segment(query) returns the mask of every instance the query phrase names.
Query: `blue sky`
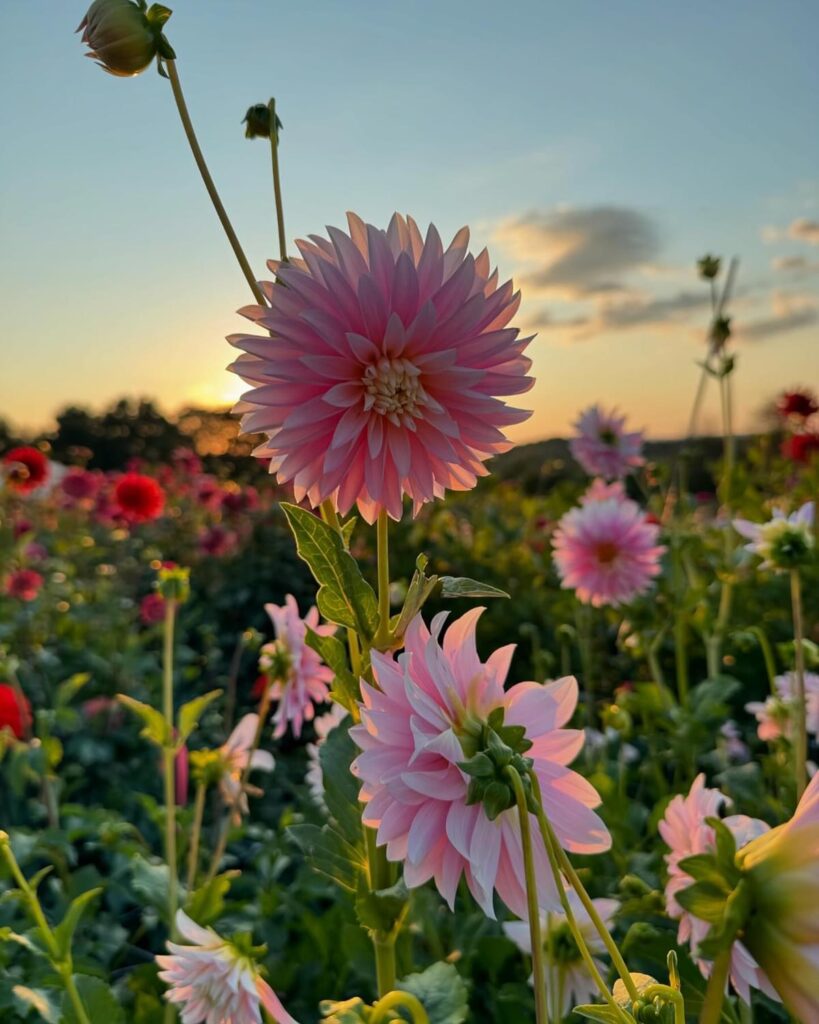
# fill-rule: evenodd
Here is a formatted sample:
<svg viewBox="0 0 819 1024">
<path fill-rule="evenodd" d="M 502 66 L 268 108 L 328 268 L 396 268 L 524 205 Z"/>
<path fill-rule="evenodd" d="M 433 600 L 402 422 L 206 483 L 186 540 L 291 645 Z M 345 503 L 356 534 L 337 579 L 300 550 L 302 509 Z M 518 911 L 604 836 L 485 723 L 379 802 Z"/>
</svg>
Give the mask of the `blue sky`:
<svg viewBox="0 0 819 1024">
<path fill-rule="evenodd" d="M 322 0 L 289 5 L 258 0 L 178 0 L 168 27 L 188 101 L 211 169 L 255 269 L 277 253 L 267 145 L 244 140 L 241 123 L 246 108 L 275 94 L 284 125 L 282 155 L 287 227 L 290 238 L 342 223 L 347 208 L 383 226 L 396 208 L 452 234 L 463 223 L 525 291 L 520 323 L 535 328 L 533 419 L 517 430 L 519 440 L 567 431 L 577 409 L 596 400 L 619 405 L 657 437 L 681 431 L 694 391 L 707 311 L 692 264 L 705 250 L 742 257 L 736 301 L 739 424 L 746 427 L 776 388 L 819 381 L 819 134 L 817 127 L 819 6 L 812 2 L 577 2 L 568 6 L 536 2 Z M 234 312 L 249 297 L 194 168 L 167 85 L 153 70 L 133 80 L 113 79 L 85 59 L 75 29 L 85 9 L 66 0 L 4 4 L 0 17 L 0 121 L 3 143 L 0 274 L 0 324 L 4 339 L 0 415 L 36 428 L 68 401 L 98 405 L 122 394 L 155 395 L 168 410 L 189 402 L 219 402 L 236 395 L 224 336 L 242 327 Z M 713 400 L 705 423 L 718 424 Z"/>
</svg>

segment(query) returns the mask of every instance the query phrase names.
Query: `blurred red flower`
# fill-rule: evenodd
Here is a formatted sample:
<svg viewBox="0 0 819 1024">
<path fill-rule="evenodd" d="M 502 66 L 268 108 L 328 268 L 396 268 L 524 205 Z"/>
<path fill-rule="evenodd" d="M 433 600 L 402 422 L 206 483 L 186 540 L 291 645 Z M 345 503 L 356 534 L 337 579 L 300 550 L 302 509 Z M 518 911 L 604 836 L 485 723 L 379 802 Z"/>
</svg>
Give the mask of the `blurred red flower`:
<svg viewBox="0 0 819 1024">
<path fill-rule="evenodd" d="M 145 596 L 141 601 L 139 615 L 142 622 L 146 625 L 151 625 L 159 623 L 164 619 L 165 611 L 165 601 L 161 594 L 154 592 Z"/>
<path fill-rule="evenodd" d="M 813 393 L 808 390 L 795 390 L 787 392 L 783 392 L 777 401 L 777 409 L 782 418 L 790 418 L 807 419 L 819 410 L 819 406 Z"/>
<path fill-rule="evenodd" d="M 781 450 L 784 457 L 792 461 L 802 463 L 808 463 L 814 455 L 819 454 L 819 433 L 802 433 L 792 435 L 784 440 Z"/>
<path fill-rule="evenodd" d="M 48 461 L 44 454 L 34 447 L 22 446 L 11 449 L 3 457 L 3 462 L 6 468 L 6 478 L 8 486 L 19 493 L 27 493 L 42 485 L 48 479 L 49 467 Z"/>
<path fill-rule="evenodd" d="M 135 472 L 128 472 L 117 481 L 114 492 L 115 498 L 121 512 L 131 521 L 143 522 L 155 519 L 163 512 L 165 495 L 163 490 L 153 478 Z"/>
<path fill-rule="evenodd" d="M 0 731 L 5 728 L 10 728 L 17 739 L 24 739 L 32 725 L 31 706 L 28 700 L 23 696 L 22 701 L 13 687 L 3 682 L 0 686 Z"/>
<path fill-rule="evenodd" d="M 6 593 L 11 597 L 27 602 L 35 600 L 43 583 L 43 577 L 36 571 L 29 569 L 19 569 L 10 573 L 6 581 Z"/>
<path fill-rule="evenodd" d="M 95 497 L 99 488 L 99 481 L 95 474 L 87 470 L 77 467 L 69 470 L 60 483 L 61 488 L 66 496 L 77 501 L 85 500 Z"/>
</svg>

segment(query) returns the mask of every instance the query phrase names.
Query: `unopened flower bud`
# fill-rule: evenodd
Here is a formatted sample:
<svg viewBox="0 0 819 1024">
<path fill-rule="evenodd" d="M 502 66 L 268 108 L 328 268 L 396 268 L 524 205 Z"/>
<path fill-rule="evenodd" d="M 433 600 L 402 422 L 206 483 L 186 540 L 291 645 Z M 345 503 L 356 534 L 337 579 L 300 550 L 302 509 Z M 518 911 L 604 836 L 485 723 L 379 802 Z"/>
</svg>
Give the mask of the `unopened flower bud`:
<svg viewBox="0 0 819 1024">
<path fill-rule="evenodd" d="M 719 258 L 708 254 L 697 261 L 697 265 L 700 277 L 706 280 L 710 280 L 716 278 L 719 273 L 721 262 Z"/>
<path fill-rule="evenodd" d="M 189 569 L 173 565 L 173 567 L 164 567 L 159 570 L 158 577 L 158 591 L 165 600 L 173 600 L 180 604 L 186 602 L 190 594 Z"/>
<path fill-rule="evenodd" d="M 730 317 L 721 316 L 715 319 L 711 329 L 711 340 L 714 348 L 718 350 L 722 348 L 730 336 L 731 332 L 730 321 Z"/>
<path fill-rule="evenodd" d="M 120 77 L 132 77 L 144 71 L 157 56 L 170 60 L 176 57 L 162 30 L 172 11 L 163 5 L 154 3 L 148 10 L 145 0 L 94 0 L 77 30 L 82 32 L 82 42 L 89 46 L 88 56 L 94 59 L 110 74 Z"/>
<path fill-rule="evenodd" d="M 242 123 L 245 123 L 245 137 L 251 139 L 260 137 L 265 138 L 270 138 L 271 132 L 271 112 L 269 104 L 257 104 L 249 108 Z M 283 125 L 277 114 L 275 120 L 276 136 L 283 129 Z"/>
</svg>

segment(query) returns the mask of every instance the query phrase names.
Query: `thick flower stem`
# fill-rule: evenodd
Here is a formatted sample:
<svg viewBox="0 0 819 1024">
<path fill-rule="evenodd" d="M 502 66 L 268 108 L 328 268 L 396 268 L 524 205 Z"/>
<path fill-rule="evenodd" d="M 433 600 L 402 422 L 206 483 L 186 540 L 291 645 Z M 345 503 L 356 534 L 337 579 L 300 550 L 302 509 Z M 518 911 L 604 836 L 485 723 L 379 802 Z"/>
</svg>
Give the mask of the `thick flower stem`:
<svg viewBox="0 0 819 1024">
<path fill-rule="evenodd" d="M 721 1019 L 727 984 L 731 963 L 731 946 L 718 955 L 713 965 L 712 973 L 709 979 L 699 1019 L 699 1024 L 718 1024 Z"/>
<path fill-rule="evenodd" d="M 382 650 L 388 647 L 390 639 L 390 585 L 389 578 L 388 515 L 386 509 L 381 509 L 377 521 L 377 561 L 379 624 L 373 645 L 377 649 Z"/>
<path fill-rule="evenodd" d="M 804 630 L 800 577 L 798 569 L 793 569 L 790 574 L 791 597 L 794 634 L 796 679 L 797 687 L 795 734 L 795 777 L 797 802 L 801 797 L 806 787 L 807 741 L 805 673 Z"/>
<path fill-rule="evenodd" d="M 70 950 L 63 956 L 56 938 L 48 923 L 36 892 L 30 885 L 18 864 L 11 847 L 8 836 L 5 832 L 0 832 L 0 850 L 16 883 L 23 895 L 31 915 L 41 934 L 43 942 L 48 951 L 49 958 L 65 989 L 79 1024 L 92 1024 L 85 1009 L 73 978 L 73 966 Z"/>
<path fill-rule="evenodd" d="M 395 988 L 396 980 L 395 932 L 372 931 L 372 939 L 376 962 L 377 992 L 382 999 Z M 367 850 L 370 891 L 375 892 L 391 887 L 392 875 L 385 849 L 377 846 L 375 830 L 364 827 Z"/>
<path fill-rule="evenodd" d="M 175 923 L 178 901 L 177 886 L 176 814 L 175 773 L 175 760 L 173 672 L 174 632 L 177 602 L 174 598 L 167 598 L 165 608 L 163 659 L 163 711 L 168 737 L 163 750 L 165 817 L 165 857 L 168 868 L 168 926 L 171 937 L 175 938 Z"/>
<path fill-rule="evenodd" d="M 200 843 L 207 789 L 207 783 L 199 780 L 196 790 L 194 808 L 194 817 L 191 838 L 188 853 L 188 864 L 186 886 L 189 892 L 194 889 L 198 870 Z"/>
<path fill-rule="evenodd" d="M 176 60 L 168 60 L 164 61 L 181 121 L 196 163 L 209 196 L 244 276 L 258 304 L 266 305 L 264 296 L 256 280 L 219 196 L 198 142 L 183 94 L 176 66 Z"/>
<path fill-rule="evenodd" d="M 616 944 L 601 918 L 564 849 L 561 845 L 544 811 L 541 788 L 536 775 L 532 773 L 532 781 L 536 805 L 536 815 L 548 849 L 550 845 L 557 858 L 560 868 L 577 894 L 592 923 L 600 936 L 615 967 L 633 1002 L 638 999 L 638 992 L 630 972 Z"/>
<path fill-rule="evenodd" d="M 523 854 L 528 917 L 532 954 L 533 978 L 537 1024 L 548 1024 L 548 996 L 546 988 L 543 953 L 543 944 L 540 927 L 540 912 L 534 863 L 529 811 L 526 796 L 520 776 L 516 769 L 510 766 L 506 770 L 506 774 L 512 784 L 517 804 Z"/>
<path fill-rule="evenodd" d="M 268 105 L 270 122 L 270 134 L 272 169 L 277 221 L 277 227 L 281 262 L 287 262 L 287 256 L 282 194 L 279 168 L 278 149 L 279 137 L 275 98 L 271 98 Z"/>
<path fill-rule="evenodd" d="M 397 1013 L 398 1009 L 405 1010 L 409 1013 L 412 1024 L 429 1024 L 429 1017 L 420 1001 L 409 992 L 394 990 L 379 999 L 372 1009 L 372 1013 L 369 1019 L 369 1024 L 387 1024 L 394 1020 L 403 1020 Z"/>
</svg>

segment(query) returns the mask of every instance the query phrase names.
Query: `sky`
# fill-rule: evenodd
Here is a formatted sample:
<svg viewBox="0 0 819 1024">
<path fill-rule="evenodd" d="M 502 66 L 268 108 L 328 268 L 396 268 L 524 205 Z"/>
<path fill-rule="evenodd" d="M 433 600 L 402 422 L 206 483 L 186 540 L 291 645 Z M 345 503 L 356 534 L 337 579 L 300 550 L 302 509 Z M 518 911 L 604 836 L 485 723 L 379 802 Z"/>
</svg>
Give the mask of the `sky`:
<svg viewBox="0 0 819 1024">
<path fill-rule="evenodd" d="M 674 437 L 685 429 L 704 351 L 710 298 L 694 267 L 705 252 L 740 258 L 733 317 L 738 428 L 752 429 L 762 406 L 784 387 L 819 384 L 819 132 L 817 126 L 819 7 L 813 0 L 733 0 L 685 3 L 512 0 L 500 4 L 474 0 L 304 0 L 296 5 L 260 0 L 168 0 L 174 12 L 167 27 L 191 113 L 215 181 L 257 275 L 277 251 L 268 144 L 244 139 L 241 121 L 248 106 L 275 96 L 284 127 L 281 148 L 286 227 L 290 239 L 342 224 L 347 209 L 382 227 L 396 209 L 451 236 L 463 224 L 524 293 L 517 325 L 538 334 L 530 347 L 536 384 L 529 396 L 534 415 L 512 433 L 517 442 L 570 433 L 577 411 L 595 402 L 618 407 L 653 437 Z M 99 408 L 121 395 L 154 397 L 167 412 L 189 403 L 220 404 L 238 397 L 242 385 L 223 369 L 233 356 L 224 338 L 246 324 L 234 311 L 251 299 L 194 167 L 168 85 L 153 69 L 134 79 L 111 78 L 85 58 L 76 29 L 85 7 L 67 0 L 31 0 L 0 6 L 0 416 L 25 429 L 42 429 L 69 402 Z M 712 387 L 701 426 L 718 430 L 718 398 Z"/>
</svg>

